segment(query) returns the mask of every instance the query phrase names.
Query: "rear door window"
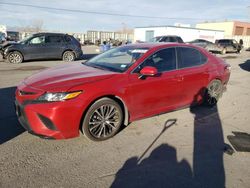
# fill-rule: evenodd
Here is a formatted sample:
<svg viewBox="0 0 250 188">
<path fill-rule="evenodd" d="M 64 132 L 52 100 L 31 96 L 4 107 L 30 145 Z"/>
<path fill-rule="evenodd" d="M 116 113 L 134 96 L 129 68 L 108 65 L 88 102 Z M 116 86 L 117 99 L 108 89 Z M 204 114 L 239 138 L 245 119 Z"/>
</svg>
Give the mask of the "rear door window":
<svg viewBox="0 0 250 188">
<path fill-rule="evenodd" d="M 188 47 L 178 47 L 177 50 L 178 64 L 178 68 L 185 68 L 189 67 L 198 66 L 206 63 L 207 59 L 207 57 L 201 53 L 201 52 L 196 49 Z"/>
<path fill-rule="evenodd" d="M 170 42 L 177 42 L 177 41 L 176 37 L 168 37 L 170 38 Z"/>
<path fill-rule="evenodd" d="M 178 37 L 177 36 L 177 40 L 179 43 L 183 43 L 183 42 L 182 38 Z"/>
</svg>

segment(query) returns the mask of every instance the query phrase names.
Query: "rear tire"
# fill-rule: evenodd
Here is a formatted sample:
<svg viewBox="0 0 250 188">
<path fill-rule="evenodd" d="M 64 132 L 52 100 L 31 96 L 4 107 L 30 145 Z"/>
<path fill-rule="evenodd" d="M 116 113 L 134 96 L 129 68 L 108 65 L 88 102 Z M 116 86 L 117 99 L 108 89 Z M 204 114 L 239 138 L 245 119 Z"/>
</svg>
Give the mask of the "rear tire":
<svg viewBox="0 0 250 188">
<path fill-rule="evenodd" d="M 210 82 L 206 89 L 203 100 L 205 105 L 211 107 L 216 105 L 219 99 L 222 95 L 223 88 L 222 84 L 220 80 L 214 80 Z"/>
<path fill-rule="evenodd" d="M 101 141 L 106 140 L 114 136 L 120 129 L 123 123 L 124 116 L 123 113 L 121 106 L 115 101 L 111 99 L 107 98 L 103 98 L 101 99 L 96 101 L 88 110 L 84 118 L 82 126 L 82 130 L 84 135 L 89 139 L 93 141 Z"/>
<path fill-rule="evenodd" d="M 62 59 L 63 61 L 70 62 L 75 60 L 75 56 L 74 52 L 70 51 L 65 51 L 63 54 Z"/>
<path fill-rule="evenodd" d="M 24 62 L 23 61 L 23 57 L 21 53 L 17 51 L 12 51 L 14 52 L 10 52 L 7 56 L 7 61 L 8 63 L 12 63 L 16 64 Z"/>
</svg>

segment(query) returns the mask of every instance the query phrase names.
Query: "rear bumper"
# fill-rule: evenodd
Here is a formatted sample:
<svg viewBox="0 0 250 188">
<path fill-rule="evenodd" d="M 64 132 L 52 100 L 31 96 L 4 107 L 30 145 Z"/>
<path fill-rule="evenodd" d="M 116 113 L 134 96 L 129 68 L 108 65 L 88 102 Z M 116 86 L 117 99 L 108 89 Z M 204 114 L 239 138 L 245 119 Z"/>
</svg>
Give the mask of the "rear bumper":
<svg viewBox="0 0 250 188">
<path fill-rule="evenodd" d="M 76 59 L 78 59 L 82 57 L 83 55 L 83 53 L 81 49 L 77 50 L 75 52 Z"/>
</svg>

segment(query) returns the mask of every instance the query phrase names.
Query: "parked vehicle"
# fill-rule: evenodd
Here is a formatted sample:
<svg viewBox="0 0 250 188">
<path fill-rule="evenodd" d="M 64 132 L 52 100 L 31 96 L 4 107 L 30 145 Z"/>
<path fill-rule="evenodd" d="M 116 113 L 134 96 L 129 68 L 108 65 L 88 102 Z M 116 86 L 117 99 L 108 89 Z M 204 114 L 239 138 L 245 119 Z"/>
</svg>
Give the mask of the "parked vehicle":
<svg viewBox="0 0 250 188">
<path fill-rule="evenodd" d="M 84 45 L 94 45 L 94 43 L 89 40 L 85 40 L 84 43 Z"/>
<path fill-rule="evenodd" d="M 1 32 L 0 33 L 0 44 L 2 44 L 6 41 L 5 34 Z"/>
<path fill-rule="evenodd" d="M 222 47 L 224 47 L 226 52 L 228 52 L 241 53 L 241 52 L 243 48 L 244 47 L 235 40 L 233 39 L 219 39 L 221 40 L 216 40 L 216 42 L 215 43 Z"/>
<path fill-rule="evenodd" d="M 167 35 L 165 36 L 158 36 L 151 39 L 150 42 L 171 42 L 184 43 L 181 37 L 179 36 L 171 35 Z"/>
<path fill-rule="evenodd" d="M 45 70 L 27 78 L 17 87 L 16 94 L 16 111 L 20 122 L 29 132 L 42 137 L 57 139 L 69 138 L 78 136 L 80 129 L 90 140 L 99 141 L 107 139 L 113 136 L 118 132 L 122 125 L 127 125 L 133 121 L 188 106 L 203 103 L 210 106 L 215 105 L 225 89 L 229 79 L 230 73 L 230 65 L 202 48 L 187 44 L 167 43 L 143 43 L 139 44 L 131 44 L 111 49 L 95 57 L 84 63 L 67 64 Z"/>
<path fill-rule="evenodd" d="M 223 48 L 225 47 L 219 45 L 203 39 L 198 39 L 188 42 L 190 44 L 196 45 L 201 47 L 204 48 L 210 52 L 215 53 L 225 54 L 226 52 L 226 48 Z"/>
<path fill-rule="evenodd" d="M 7 41 L 11 41 L 18 42 L 20 40 L 19 37 L 19 32 L 13 31 L 7 31 Z"/>
<path fill-rule="evenodd" d="M 11 63 L 20 63 L 25 60 L 46 59 L 62 59 L 65 61 L 73 61 L 77 58 L 81 57 L 82 54 L 81 45 L 73 36 L 65 34 L 55 33 L 38 33 L 31 36 L 24 40 L 17 43 L 14 43 L 3 46 L 2 51 L 4 59 Z"/>
</svg>

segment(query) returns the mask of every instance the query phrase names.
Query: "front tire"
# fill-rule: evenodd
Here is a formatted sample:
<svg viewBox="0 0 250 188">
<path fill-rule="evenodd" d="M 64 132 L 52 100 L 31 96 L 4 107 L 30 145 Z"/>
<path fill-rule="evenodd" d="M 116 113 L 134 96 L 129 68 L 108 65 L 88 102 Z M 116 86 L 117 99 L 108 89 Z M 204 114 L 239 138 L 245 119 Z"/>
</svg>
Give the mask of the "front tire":
<svg viewBox="0 0 250 188">
<path fill-rule="evenodd" d="M 242 53 L 242 49 L 240 49 L 236 51 L 238 52 L 236 53 L 241 54 Z"/>
<path fill-rule="evenodd" d="M 82 130 L 86 137 L 91 140 L 94 141 L 101 141 L 106 140 L 112 137 L 118 132 L 122 125 L 124 116 L 120 105 L 115 101 L 111 99 L 107 98 L 102 98 L 94 103 L 88 110 L 84 118 L 82 126 Z"/>
<path fill-rule="evenodd" d="M 219 99 L 222 95 L 223 88 L 222 84 L 220 80 L 213 80 L 207 87 L 205 92 L 204 99 L 204 103 L 207 107 L 208 106 L 212 107 L 216 105 Z"/>
<path fill-rule="evenodd" d="M 15 52 L 10 52 L 7 57 L 7 61 L 10 63 L 19 64 L 17 63 L 22 63 L 23 61 L 23 57 L 21 53 L 17 51 L 13 51 Z"/>
<path fill-rule="evenodd" d="M 75 56 L 74 52 L 70 51 L 65 51 L 63 54 L 62 59 L 63 61 L 70 62 L 75 60 Z"/>
</svg>

